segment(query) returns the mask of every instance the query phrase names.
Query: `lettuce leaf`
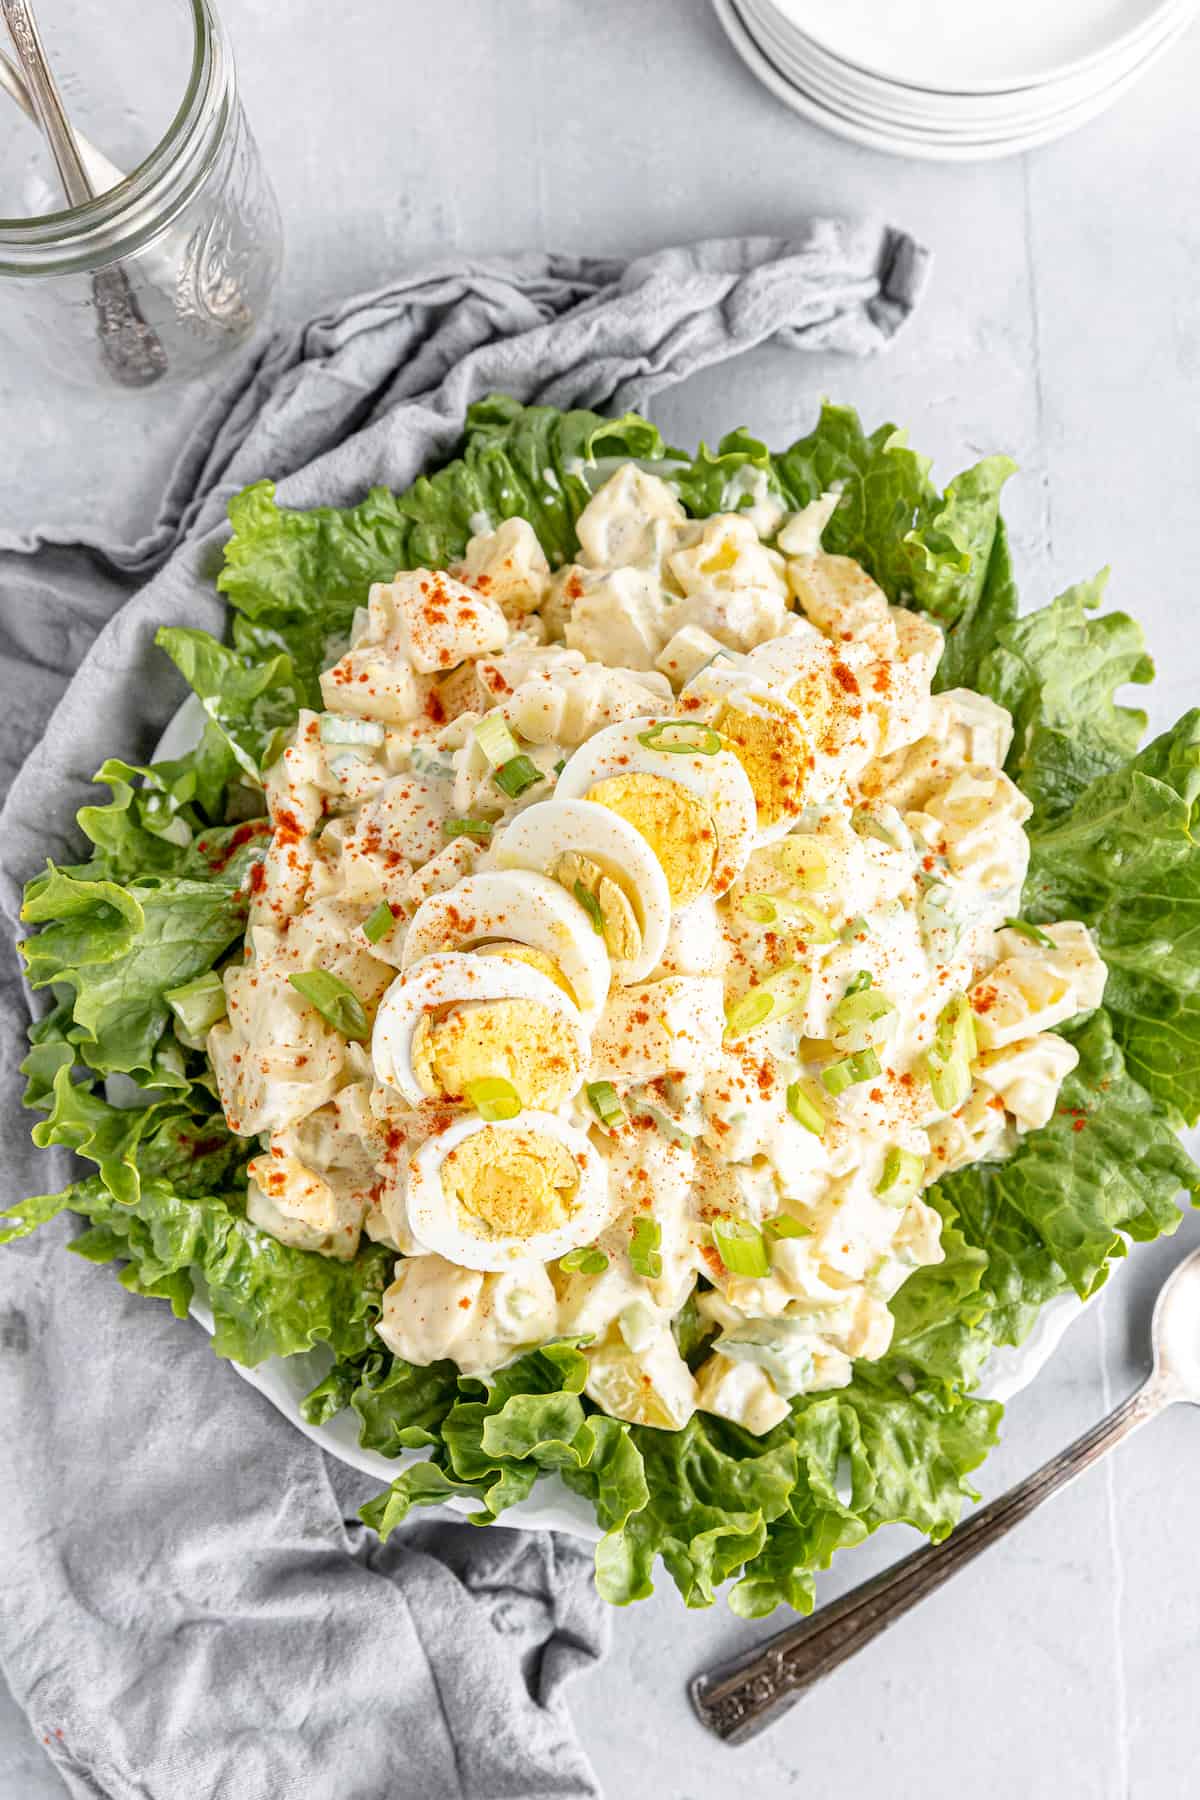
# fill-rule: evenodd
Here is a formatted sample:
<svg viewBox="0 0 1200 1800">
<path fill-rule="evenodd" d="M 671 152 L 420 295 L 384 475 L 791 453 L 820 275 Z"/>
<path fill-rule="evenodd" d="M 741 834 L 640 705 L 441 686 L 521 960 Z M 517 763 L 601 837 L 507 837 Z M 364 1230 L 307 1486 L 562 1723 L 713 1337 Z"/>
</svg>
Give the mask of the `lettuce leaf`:
<svg viewBox="0 0 1200 1800">
<path fill-rule="evenodd" d="M 997 628 L 994 646 L 981 661 L 972 684 L 1005 707 L 1013 716 L 1015 736 L 1006 771 L 1034 804 L 1035 823 L 1052 821 L 1070 810 L 1084 788 L 1101 775 L 1130 761 L 1147 726 L 1145 713 L 1115 704 L 1115 690 L 1127 683 L 1147 684 L 1154 676 L 1140 628 L 1126 615 L 1117 612 L 1090 619 L 1087 613 L 1098 606 L 1108 577 L 1106 570 L 1090 582 L 1074 586 L 1045 607 Z"/>
<path fill-rule="evenodd" d="M 194 1294 L 209 1303 L 215 1326 L 211 1344 L 215 1353 L 252 1367 L 271 1356 L 291 1356 L 323 1344 L 348 1357 L 375 1343 L 374 1328 L 393 1255 L 374 1245 L 351 1263 L 334 1262 L 281 1244 L 246 1222 L 235 1196 L 183 1193 L 161 1178 L 142 1179 L 136 1204 L 122 1205 L 98 1176 L 53 1195 L 21 1203 L 0 1216 L 0 1244 L 22 1236 L 66 1208 L 92 1220 L 92 1228 L 70 1244 L 71 1251 L 95 1262 L 123 1261 L 121 1281 L 130 1291 L 167 1300 L 178 1317 L 185 1317 Z"/>
<path fill-rule="evenodd" d="M 998 516 L 991 549 L 982 577 L 977 601 L 955 621 L 944 626 L 944 646 L 933 684 L 934 692 L 943 692 L 957 687 L 978 685 L 981 666 L 1005 627 L 1018 617 L 1019 600 L 1004 521 Z"/>
<path fill-rule="evenodd" d="M 1145 1089 L 1128 1072 L 1108 1015 L 1102 1010 L 1068 1033 L 1080 1055 L 1079 1066 L 1064 1082 L 1056 1112 L 1045 1128 L 1023 1135 L 1013 1156 L 1000 1163 L 974 1165 L 945 1178 L 938 1186 L 939 1195 L 954 1208 L 963 1237 L 988 1253 L 981 1288 L 992 1304 L 986 1327 L 993 1342 L 1015 1344 L 1025 1337 L 1042 1305 L 1057 1294 L 1071 1291 L 1087 1299 L 1105 1282 L 1113 1260 L 1126 1255 L 1126 1238 L 1144 1242 L 1173 1232 L 1179 1223 L 1178 1193 L 1200 1194 L 1200 1173 Z"/>
<path fill-rule="evenodd" d="M 211 743 L 194 756 L 150 767 L 108 758 L 93 779 L 110 787 L 113 799 L 107 804 L 81 807 L 77 818 L 81 829 L 92 843 L 95 872 L 122 883 L 146 874 L 178 874 L 197 871 L 192 847 L 208 816 L 220 806 L 224 789 L 235 769 L 232 759 L 220 754 L 213 758 Z"/>
<path fill-rule="evenodd" d="M 913 605 L 934 615 L 945 626 L 970 619 L 980 604 L 999 524 L 999 495 L 1016 466 L 1008 457 L 991 456 L 958 476 L 941 495 L 931 481 L 929 461 L 909 450 L 904 434 L 885 424 L 867 437 L 852 410 L 825 404 L 815 430 L 773 460 L 781 491 L 789 505 L 801 508 L 829 490 L 840 490 L 840 500 L 822 535 L 825 551 L 855 558 L 871 573 L 893 603 Z"/>
<path fill-rule="evenodd" d="M 742 427 L 721 438 L 715 453 L 701 440 L 694 459 L 664 474 L 668 475 L 688 513 L 694 516 L 705 516 L 721 511 L 737 511 L 753 503 L 759 491 L 781 502 L 785 499 L 771 454 L 766 444 L 754 438 Z"/>
<path fill-rule="evenodd" d="M 22 919 L 43 928 L 21 944 L 32 987 L 55 986 L 73 991 L 71 1038 L 82 1060 L 99 1073 L 123 1072 L 156 1078 L 155 1051 L 171 1019 L 164 993 L 204 972 L 244 934 L 246 908 L 241 897 L 218 877 L 202 880 L 149 874 L 123 888 L 112 881 L 81 879 L 54 866 L 27 887 Z"/>
<path fill-rule="evenodd" d="M 614 420 L 586 411 L 563 413 L 544 407 L 524 408 L 500 395 L 470 407 L 462 455 L 400 496 L 375 488 L 357 508 L 284 512 L 275 503 L 272 483 L 259 482 L 229 503 L 233 533 L 218 584 L 234 609 L 233 642 L 244 657 L 261 662 L 280 653 L 288 656 L 307 704 L 319 704 L 317 677 L 340 650 L 356 607 L 365 604 L 371 583 L 390 580 L 398 570 L 423 566 L 444 567 L 462 556 L 472 532 L 516 514 L 529 518 L 553 563 L 565 562 L 577 547 L 573 523 L 591 495 L 584 471 L 609 458 L 660 461 L 667 452 L 657 429 L 634 414 Z"/>
<path fill-rule="evenodd" d="M 1200 799 L 1200 711 L 1192 711 L 1129 762 L 1090 784 L 1067 815 L 1031 832 L 1031 861 L 1024 905 L 1031 919 L 1082 918 L 1093 930 L 1110 972 L 1104 1002 L 1130 1071 L 1167 1115 L 1194 1125 L 1200 1116 L 1200 847 L 1196 835 L 1196 809 Z"/>
<path fill-rule="evenodd" d="M 291 656 L 282 653 L 260 661 L 246 660 L 199 629 L 163 627 L 156 635 L 156 644 L 165 651 L 201 700 L 209 721 L 236 764 L 257 784 L 261 771 L 274 759 L 275 745 L 280 735 L 293 725 L 305 697 L 294 678 Z"/>
<path fill-rule="evenodd" d="M 947 1399 L 976 1387 L 994 1343 L 989 1327 L 994 1301 L 985 1284 L 989 1263 L 988 1253 L 979 1240 L 972 1241 L 962 1229 L 949 1184 L 945 1180 L 925 1196 L 942 1215 L 941 1243 L 944 1261 L 914 1271 L 890 1304 L 895 1323 L 888 1363 L 903 1381 L 915 1385 L 926 1381 Z"/>
<path fill-rule="evenodd" d="M 326 1344 L 336 1360 L 303 1406 L 314 1424 L 350 1407 L 364 1445 L 392 1459 L 423 1451 L 362 1514 L 385 1536 L 416 1507 L 465 1496 L 487 1524 L 552 1475 L 592 1502 L 605 1535 L 597 1551 L 597 1583 L 615 1604 L 648 1595 L 660 1559 L 690 1605 L 708 1604 L 727 1580 L 738 1613 L 811 1607 L 815 1572 L 884 1523 L 905 1522 L 937 1540 L 950 1530 L 998 1428 L 999 1408 L 971 1397 L 993 1345 L 1021 1342 L 1049 1298 L 1095 1292 L 1128 1244 L 1174 1230 L 1179 1192 L 1200 1193 L 1200 1177 L 1171 1130 L 1200 1112 L 1200 884 L 1192 815 L 1200 795 L 1200 715 L 1192 715 L 1138 755 L 1143 714 L 1117 703 L 1117 689 L 1151 677 L 1138 628 L 1120 613 L 1097 617 L 1101 577 L 1022 617 L 999 502 L 1013 464 L 990 456 L 938 491 L 927 464 L 889 424 L 868 435 L 850 410 L 826 406 L 812 431 L 778 455 L 741 428 L 691 456 L 669 448 L 647 420 L 529 407 L 496 396 L 470 409 L 460 455 L 400 496 L 376 489 L 355 508 L 284 512 L 261 482 L 230 503 L 233 532 L 219 584 L 231 603 L 231 643 L 183 629 L 159 637 L 202 701 L 207 725 L 195 752 L 151 767 L 111 760 L 98 773 L 113 797 L 80 812 L 91 861 L 39 875 L 27 888 L 25 955 L 32 985 L 53 992 L 24 1064 L 37 1141 L 88 1158 L 97 1174 L 2 1214 L 0 1241 L 24 1235 L 68 1208 L 90 1221 L 76 1253 L 122 1264 L 125 1285 L 184 1311 L 195 1293 L 213 1307 L 216 1352 L 250 1363 Z M 1083 917 L 1094 929 L 1111 970 L 1104 1010 L 1067 1028 L 1081 1056 L 1050 1124 L 1021 1138 L 1011 1159 L 950 1175 L 929 1196 L 942 1214 L 944 1262 L 916 1272 L 895 1299 L 892 1349 L 840 1391 L 798 1398 L 789 1419 L 761 1440 L 706 1414 L 675 1434 L 634 1427 L 601 1414 L 584 1395 L 585 1362 L 577 1342 L 548 1343 L 482 1383 L 443 1363 L 418 1368 L 386 1353 L 374 1331 L 392 1253 L 368 1244 L 346 1265 L 280 1245 L 244 1217 L 246 1144 L 227 1131 L 205 1060 L 175 1040 L 164 991 L 219 964 L 242 940 L 248 870 L 264 848 L 260 771 L 300 705 L 320 702 L 316 676 L 338 652 L 371 584 L 407 567 L 453 563 L 479 526 L 521 513 L 557 565 L 576 551 L 575 519 L 611 466 L 630 457 L 661 471 L 697 517 L 770 495 L 793 509 L 838 486 L 824 548 L 862 561 L 893 602 L 930 612 L 946 632 L 937 686 L 973 685 L 1011 709 L 1016 727 L 1009 772 L 1035 803 L 1025 914 L 1033 919 Z M 114 1105 L 104 1086 L 114 1075 L 137 1105 Z M 698 1357 L 701 1338 L 685 1319 L 680 1340 Z"/>
</svg>

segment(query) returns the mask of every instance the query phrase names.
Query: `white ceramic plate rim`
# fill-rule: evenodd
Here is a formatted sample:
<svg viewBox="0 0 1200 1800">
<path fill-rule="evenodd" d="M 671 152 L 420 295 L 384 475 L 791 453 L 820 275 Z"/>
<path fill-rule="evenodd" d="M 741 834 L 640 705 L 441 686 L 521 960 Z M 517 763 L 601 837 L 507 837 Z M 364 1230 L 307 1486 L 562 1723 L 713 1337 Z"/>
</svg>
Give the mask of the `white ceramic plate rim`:
<svg viewBox="0 0 1200 1800">
<path fill-rule="evenodd" d="M 1136 70 L 1071 119 L 1054 123 L 1027 134 L 987 141 L 910 138 L 864 125 L 833 109 L 788 80 L 763 52 L 736 8 L 735 0 L 711 0 L 718 17 L 733 47 L 751 71 L 784 105 L 821 128 L 868 149 L 915 159 L 948 162 L 975 162 L 1006 157 L 1047 144 L 1097 117 L 1142 71 Z M 1174 33 L 1147 60 L 1152 61 L 1184 30 L 1191 19 L 1185 19 Z"/>
<path fill-rule="evenodd" d="M 320 1349 L 293 1357 L 268 1359 L 254 1368 L 232 1363 L 239 1376 L 260 1392 L 300 1432 L 323 1451 L 388 1486 L 404 1468 L 424 1459 L 421 1453 L 407 1453 L 393 1460 L 359 1446 L 353 1417 L 347 1410 L 321 1426 L 308 1425 L 300 1410 L 302 1400 L 329 1370 L 329 1352 Z M 1058 1297 L 1042 1309 L 1030 1337 L 1018 1348 L 999 1348 L 989 1361 L 980 1390 L 982 1396 L 1006 1402 L 1036 1377 L 1073 1323 L 1083 1314 L 1084 1303 L 1070 1295 Z M 602 1536 L 589 1503 L 566 1488 L 556 1474 L 540 1480 L 534 1497 L 518 1503 L 503 1515 L 506 1523 L 536 1530 L 557 1530 L 594 1542 Z M 154 751 L 154 761 L 184 756 L 199 741 L 205 717 L 200 701 L 192 695 L 169 722 Z M 211 1336 L 213 1328 L 212 1312 L 200 1297 L 193 1299 L 190 1314 Z M 454 1495 L 445 1504 L 464 1515 L 478 1509 L 475 1501 Z"/>
<path fill-rule="evenodd" d="M 952 116 L 985 118 L 1004 117 L 1016 106 L 1047 112 L 1071 100 L 1103 89 L 1118 73 L 1139 61 L 1146 48 L 1154 42 L 1179 18 L 1193 16 L 1198 0 L 1164 0 L 1163 8 L 1140 35 L 1086 68 L 1047 82 L 978 92 L 924 86 L 875 74 L 828 51 L 815 39 L 790 23 L 780 12 L 776 0 L 745 0 L 744 8 L 783 51 L 816 72 L 835 76 L 870 100 L 910 108 L 922 116 L 943 110 Z"/>
<path fill-rule="evenodd" d="M 1074 130 L 1098 116 L 1126 92 L 1185 29 L 1190 20 L 1184 18 L 1173 24 L 1139 61 L 1100 91 L 1038 121 L 1030 121 L 1015 129 L 987 126 L 978 130 L 912 121 L 902 124 L 883 119 L 877 108 L 854 99 L 838 98 L 824 81 L 796 84 L 829 110 L 860 125 L 866 131 L 878 131 L 881 143 L 885 137 L 904 147 L 932 143 L 963 146 L 1012 142 L 1019 138 L 1021 148 L 1045 142 Z"/>
<path fill-rule="evenodd" d="M 1171 0 L 1151 30 L 1129 50 L 1077 78 L 1033 88 L 990 95 L 940 94 L 880 80 L 826 54 L 817 44 L 781 20 L 773 0 L 737 0 L 742 22 L 780 74 L 817 97 L 827 96 L 833 107 L 845 106 L 865 123 L 909 129 L 925 134 L 997 137 L 1036 129 L 1105 94 L 1136 69 L 1141 69 L 1165 41 L 1192 17 L 1196 0 Z"/>
<path fill-rule="evenodd" d="M 871 39 L 843 30 L 847 9 L 839 5 L 840 16 L 815 19 L 813 0 L 772 0 L 791 27 L 804 33 L 834 58 L 879 79 L 940 91 L 981 94 L 1020 90 L 1072 78 L 1125 53 L 1151 31 L 1170 0 L 1137 0 L 1137 15 L 1104 36 L 1104 28 L 1097 20 L 1094 0 L 1086 8 L 1092 38 L 1088 48 L 1048 57 L 1044 43 L 1029 43 L 1026 61 L 1003 62 L 1001 75 L 967 74 L 963 66 L 945 59 L 941 76 L 937 76 L 937 34 L 914 32 L 909 25 L 891 47 L 891 57 L 882 49 L 877 8 Z M 1004 52 L 1009 53 L 1020 29 L 1011 9 L 999 10 L 989 9 L 989 19 L 1003 18 Z M 921 42 L 921 61 L 915 66 L 906 60 L 916 36 Z M 994 66 L 997 59 L 994 49 L 986 52 Z M 987 33 L 976 33 L 976 42 L 982 45 Z M 1135 11 L 1131 0 L 1123 10 Z"/>
</svg>

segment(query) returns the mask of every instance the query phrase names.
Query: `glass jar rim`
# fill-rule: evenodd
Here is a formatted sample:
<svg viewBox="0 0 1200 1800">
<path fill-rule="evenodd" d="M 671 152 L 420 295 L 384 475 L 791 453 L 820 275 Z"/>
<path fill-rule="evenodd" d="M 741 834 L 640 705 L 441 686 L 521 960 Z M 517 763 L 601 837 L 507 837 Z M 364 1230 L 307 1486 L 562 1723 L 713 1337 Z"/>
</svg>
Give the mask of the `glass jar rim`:
<svg viewBox="0 0 1200 1800">
<path fill-rule="evenodd" d="M 16 219 L 0 218 L 0 274 L 53 275 L 98 267 L 135 251 L 162 227 L 207 165 L 206 149 L 211 149 L 205 129 L 223 98 L 231 97 L 233 71 L 208 0 L 185 0 L 193 28 L 192 60 L 185 92 L 167 130 L 146 156 L 118 185 L 81 207 Z"/>
</svg>

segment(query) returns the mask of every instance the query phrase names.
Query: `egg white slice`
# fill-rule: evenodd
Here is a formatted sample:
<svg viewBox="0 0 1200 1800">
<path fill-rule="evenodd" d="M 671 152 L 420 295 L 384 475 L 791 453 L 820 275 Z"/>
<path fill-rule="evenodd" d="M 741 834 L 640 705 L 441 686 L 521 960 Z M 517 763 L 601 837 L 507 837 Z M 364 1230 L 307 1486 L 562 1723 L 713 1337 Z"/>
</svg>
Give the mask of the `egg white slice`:
<svg viewBox="0 0 1200 1800">
<path fill-rule="evenodd" d="M 748 777 L 732 751 L 720 750 L 712 754 L 666 751 L 648 746 L 640 740 L 658 726 L 687 728 L 688 719 L 662 714 L 618 722 L 596 733 L 575 751 L 560 774 L 555 796 L 562 799 L 587 799 L 590 790 L 602 781 L 641 774 L 677 784 L 706 809 L 718 841 L 710 891 L 719 896 L 733 884 L 755 844 L 756 804 Z"/>
<path fill-rule="evenodd" d="M 407 1203 L 409 1228 L 419 1244 L 461 1267 L 490 1271 L 503 1271 L 519 1263 L 545 1263 L 592 1242 L 608 1221 L 610 1210 L 607 1165 L 585 1134 L 555 1114 L 528 1110 L 514 1118 L 489 1124 L 478 1118 L 465 1118 L 425 1142 L 412 1159 L 408 1174 Z M 549 1140 L 569 1157 L 577 1182 L 568 1219 L 548 1229 L 520 1234 L 489 1229 L 486 1219 L 464 1207 L 443 1183 L 443 1167 L 454 1150 L 486 1132 L 479 1160 L 490 1176 L 502 1169 L 505 1152 L 535 1161 L 538 1144 Z"/>
<path fill-rule="evenodd" d="M 783 691 L 804 718 L 812 740 L 814 800 L 823 798 L 855 780 L 878 749 L 880 731 L 879 708 L 857 686 L 864 671 L 862 644 L 835 644 L 813 629 L 766 642 L 747 655 L 749 669 Z"/>
<path fill-rule="evenodd" d="M 492 849 L 499 868 L 522 868 L 546 875 L 563 854 L 576 853 L 594 862 L 622 888 L 632 904 L 641 934 L 641 946 L 636 956 L 613 960 L 614 971 L 622 985 L 644 980 L 660 961 L 667 941 L 671 910 L 670 894 L 661 864 L 640 832 L 612 810 L 585 800 L 556 798 L 533 805 L 520 814 L 494 838 Z"/>
<path fill-rule="evenodd" d="M 786 681 L 772 681 L 766 674 L 756 674 L 747 661 L 737 664 L 721 661 L 699 672 L 681 691 L 677 702 L 682 715 L 717 726 L 746 771 L 756 797 L 758 844 L 772 842 L 792 831 L 804 808 L 813 760 L 807 724 L 799 707 L 787 696 Z"/>
<path fill-rule="evenodd" d="M 449 889 L 427 896 L 412 917 L 405 940 L 401 966 L 404 971 L 427 955 L 451 949 L 466 949 L 489 941 L 514 940 L 542 951 L 560 968 L 573 993 L 586 1028 L 590 1030 L 604 1005 L 611 979 L 611 965 L 602 940 L 582 906 L 554 880 L 526 870 L 490 870 L 465 877 Z"/>
<path fill-rule="evenodd" d="M 579 1011 L 549 977 L 531 966 L 502 957 L 484 957 L 458 951 L 424 957 L 396 978 L 384 994 L 376 1016 L 371 1043 L 372 1061 L 378 1081 L 400 1092 L 415 1107 L 430 1099 L 413 1066 L 414 1041 L 419 1024 L 431 1011 L 460 1002 L 484 1002 L 492 1000 L 527 1000 L 551 1011 L 568 1026 L 581 1076 L 587 1060 L 588 1040 Z"/>
</svg>

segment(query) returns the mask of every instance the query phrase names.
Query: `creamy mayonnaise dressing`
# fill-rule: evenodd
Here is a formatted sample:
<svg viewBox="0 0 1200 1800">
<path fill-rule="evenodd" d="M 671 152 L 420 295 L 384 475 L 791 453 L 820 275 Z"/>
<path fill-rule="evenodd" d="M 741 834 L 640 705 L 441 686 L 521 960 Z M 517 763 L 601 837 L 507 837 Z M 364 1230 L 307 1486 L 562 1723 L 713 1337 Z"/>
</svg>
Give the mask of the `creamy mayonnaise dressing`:
<svg viewBox="0 0 1200 1800">
<path fill-rule="evenodd" d="M 345 655 L 321 677 L 323 713 L 306 711 L 265 780 L 272 832 L 252 878 L 245 961 L 224 976 L 228 1010 L 207 1041 L 230 1129 L 261 1143 L 250 1169 L 249 1218 L 282 1241 L 333 1257 L 353 1257 L 363 1231 L 400 1252 L 379 1335 L 400 1357 L 485 1375 L 549 1336 L 586 1338 L 591 1398 L 616 1416 L 675 1430 L 699 1407 L 763 1432 L 785 1417 L 793 1395 L 847 1383 L 854 1358 L 879 1358 L 892 1338 L 888 1302 L 914 1269 L 941 1260 L 940 1217 L 922 1196 L 941 1173 L 1010 1151 L 1019 1133 L 1045 1123 L 1077 1055 L 1053 1028 L 1101 1000 L 1105 970 L 1083 925 L 1012 929 L 1028 861 L 1027 801 L 1003 772 L 1013 728 L 1005 710 L 966 689 L 932 694 L 942 635 L 931 620 L 891 605 L 860 565 L 820 549 L 836 493 L 787 516 L 761 469 L 736 476 L 716 517 L 691 521 L 668 483 L 632 462 L 617 467 L 578 519 L 579 560 L 553 572 L 527 521 L 481 519 L 458 568 L 408 571 L 372 588 Z"/>
</svg>

